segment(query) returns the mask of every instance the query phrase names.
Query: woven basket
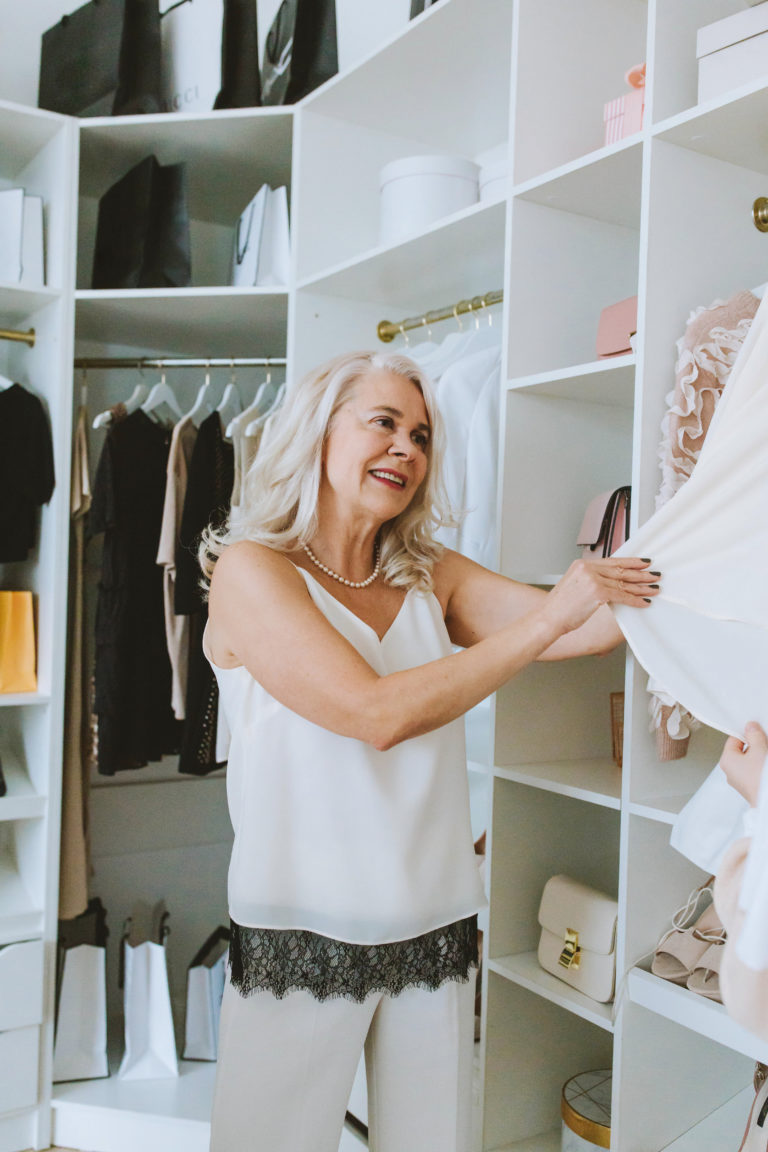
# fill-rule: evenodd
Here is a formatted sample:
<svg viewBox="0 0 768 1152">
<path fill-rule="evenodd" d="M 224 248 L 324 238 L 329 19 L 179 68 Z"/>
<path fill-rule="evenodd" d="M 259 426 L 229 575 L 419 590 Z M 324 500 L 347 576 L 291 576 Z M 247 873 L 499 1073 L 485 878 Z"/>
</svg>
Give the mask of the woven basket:
<svg viewBox="0 0 768 1152">
<path fill-rule="evenodd" d="M 613 759 L 617 767 L 621 768 L 623 761 L 624 710 L 625 696 L 624 692 L 612 692 L 610 696 L 611 726 L 612 736 L 612 751 Z"/>
</svg>

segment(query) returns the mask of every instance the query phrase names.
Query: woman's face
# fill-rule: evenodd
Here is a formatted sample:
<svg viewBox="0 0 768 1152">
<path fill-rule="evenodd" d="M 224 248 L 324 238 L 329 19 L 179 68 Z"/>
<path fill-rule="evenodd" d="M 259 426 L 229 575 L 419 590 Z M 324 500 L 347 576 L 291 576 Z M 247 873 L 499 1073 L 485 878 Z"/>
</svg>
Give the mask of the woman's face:
<svg viewBox="0 0 768 1152">
<path fill-rule="evenodd" d="M 329 485 L 338 500 L 352 512 L 369 514 L 383 523 L 396 517 L 407 507 L 426 475 L 431 431 L 423 397 L 417 386 L 403 377 L 384 371 L 374 371 L 361 378 L 336 414 L 325 447 L 324 484 Z"/>
</svg>

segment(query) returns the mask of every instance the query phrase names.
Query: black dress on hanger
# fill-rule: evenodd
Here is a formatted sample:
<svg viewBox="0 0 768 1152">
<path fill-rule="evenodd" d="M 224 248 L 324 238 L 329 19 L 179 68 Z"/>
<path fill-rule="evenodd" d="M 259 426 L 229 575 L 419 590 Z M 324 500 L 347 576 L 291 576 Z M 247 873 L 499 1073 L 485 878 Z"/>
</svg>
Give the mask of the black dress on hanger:
<svg viewBox="0 0 768 1152">
<path fill-rule="evenodd" d="M 91 536 L 104 533 L 102 568 L 97 601 L 95 675 L 95 710 L 98 720 L 98 771 L 105 775 L 136 768 L 179 751 L 182 724 L 174 718 L 171 706 L 171 670 L 165 635 L 163 600 L 163 571 L 155 562 L 163 509 L 170 435 L 140 409 L 111 426 L 100 456 L 95 479 L 89 526 Z"/>
<path fill-rule="evenodd" d="M 214 673 L 202 651 L 202 635 L 209 615 L 201 584 L 201 572 L 197 558 L 197 549 L 202 531 L 210 524 L 220 528 L 228 515 L 234 481 L 234 449 L 224 440 L 219 413 L 215 411 L 201 423 L 191 457 L 176 558 L 175 614 L 190 616 L 190 642 L 183 742 L 179 762 L 179 771 L 186 774 L 205 775 L 225 765 L 216 759 L 216 739 L 218 716 L 218 688 Z"/>
<path fill-rule="evenodd" d="M 24 561 L 36 542 L 38 507 L 48 502 L 54 490 L 54 458 L 49 419 L 39 398 L 17 383 L 0 392 L 0 563 Z"/>
</svg>

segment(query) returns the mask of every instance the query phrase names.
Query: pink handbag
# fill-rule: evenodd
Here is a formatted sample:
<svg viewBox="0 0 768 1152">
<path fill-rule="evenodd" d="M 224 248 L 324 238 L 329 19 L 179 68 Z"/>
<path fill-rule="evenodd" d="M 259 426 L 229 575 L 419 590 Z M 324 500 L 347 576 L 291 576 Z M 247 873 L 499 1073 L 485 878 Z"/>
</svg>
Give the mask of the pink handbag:
<svg viewBox="0 0 768 1152">
<path fill-rule="evenodd" d="M 598 328 L 596 348 L 598 358 L 603 358 L 630 353 L 632 349 L 629 338 L 637 332 L 637 320 L 638 298 L 634 296 L 602 308 Z"/>
<path fill-rule="evenodd" d="M 577 545 L 582 548 L 582 555 L 586 558 L 604 558 L 609 556 L 628 539 L 631 501 L 631 486 L 624 486 L 615 490 L 602 493 L 594 498 L 587 507 L 582 524 L 577 537 Z"/>
</svg>

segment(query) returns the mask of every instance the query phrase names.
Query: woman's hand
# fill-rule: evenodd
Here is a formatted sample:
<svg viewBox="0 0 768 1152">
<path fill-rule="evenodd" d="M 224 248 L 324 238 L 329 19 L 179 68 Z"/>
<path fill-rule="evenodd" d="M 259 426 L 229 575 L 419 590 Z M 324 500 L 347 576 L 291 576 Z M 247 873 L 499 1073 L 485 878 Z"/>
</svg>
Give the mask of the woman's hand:
<svg viewBox="0 0 768 1152">
<path fill-rule="evenodd" d="M 729 737 L 725 744 L 719 765 L 725 773 L 729 784 L 745 798 L 752 807 L 757 807 L 760 784 L 768 750 L 768 737 L 759 724 L 753 722 L 746 724 L 744 741 L 734 737 Z"/>
<path fill-rule="evenodd" d="M 617 603 L 644 608 L 659 591 L 659 573 L 650 571 L 650 561 L 638 558 L 621 557 L 598 560 L 576 560 L 548 595 L 544 610 L 562 634 L 580 627 L 602 604 Z"/>
</svg>

